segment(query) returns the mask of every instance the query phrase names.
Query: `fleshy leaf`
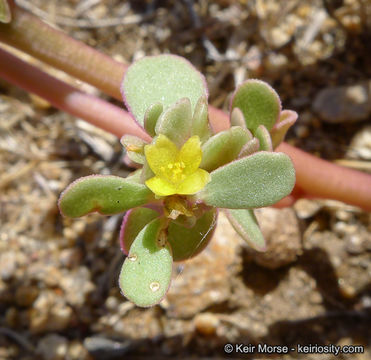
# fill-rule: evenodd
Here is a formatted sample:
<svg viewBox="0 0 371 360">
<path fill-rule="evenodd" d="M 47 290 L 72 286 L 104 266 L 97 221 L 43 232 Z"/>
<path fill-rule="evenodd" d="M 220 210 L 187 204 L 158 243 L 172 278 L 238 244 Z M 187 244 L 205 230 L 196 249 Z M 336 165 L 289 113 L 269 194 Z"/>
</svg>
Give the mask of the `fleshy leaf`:
<svg viewBox="0 0 371 360">
<path fill-rule="evenodd" d="M 8 2 L 7 0 L 0 0 L 0 23 L 10 23 L 11 19 L 11 13 Z"/>
<path fill-rule="evenodd" d="M 119 284 L 122 292 L 127 298 L 138 306 L 145 307 L 152 306 L 160 302 L 165 295 L 170 285 L 172 269 L 172 262 L 171 249 L 167 241 L 163 242 L 161 234 L 162 224 L 161 219 L 155 219 L 141 230 L 131 246 L 128 257 L 124 261 L 119 278 Z"/>
<path fill-rule="evenodd" d="M 136 136 L 130 135 L 125 135 L 121 138 L 120 142 L 125 148 L 128 156 L 132 161 L 140 164 L 144 164 L 145 159 L 144 154 L 144 146 L 148 143 Z"/>
<path fill-rule="evenodd" d="M 134 182 L 137 183 L 144 183 L 141 181 L 142 173 L 142 168 L 141 168 L 139 169 L 138 169 L 129 174 L 125 179 L 128 181 Z"/>
<path fill-rule="evenodd" d="M 237 107 L 242 111 L 245 119 L 247 128 L 254 133 L 259 125 L 263 125 L 270 131 L 278 119 L 281 109 L 281 105 L 279 97 L 273 88 L 263 81 L 257 80 L 248 80 L 238 87 L 233 95 L 231 103 L 231 111 Z"/>
<path fill-rule="evenodd" d="M 244 145 L 238 157 L 239 158 L 240 158 L 251 155 L 259 150 L 260 144 L 258 139 L 254 137 Z"/>
<path fill-rule="evenodd" d="M 229 221 L 238 234 L 254 249 L 258 251 L 264 251 L 266 248 L 266 243 L 256 218 L 253 210 L 249 209 L 226 209 L 225 212 Z"/>
<path fill-rule="evenodd" d="M 200 167 L 208 171 L 211 171 L 237 158 L 242 148 L 251 138 L 251 134 L 247 130 L 237 126 L 235 126 L 227 130 L 220 132 L 209 139 L 202 147 L 202 161 Z"/>
<path fill-rule="evenodd" d="M 273 151 L 273 149 L 271 137 L 269 132 L 265 126 L 260 124 L 256 130 L 255 135 L 256 137 L 259 141 L 260 146 L 259 150 L 264 151 Z"/>
<path fill-rule="evenodd" d="M 211 174 L 211 181 L 199 192 L 194 196 L 199 200 L 203 201 L 208 205 L 222 208 L 239 209 L 243 209 L 254 208 L 272 205 L 284 197 L 291 193 L 295 183 L 295 171 L 291 159 L 283 153 L 265 152 L 259 152 L 235 161 L 215 170 Z"/>
<path fill-rule="evenodd" d="M 163 110 L 163 105 L 160 103 L 156 103 L 154 104 L 153 104 L 146 110 L 144 118 L 144 127 L 147 133 L 153 137 L 154 135 L 155 137 L 155 129 L 157 121 L 161 114 Z"/>
<path fill-rule="evenodd" d="M 144 183 L 143 184 L 149 179 L 155 176 L 154 172 L 151 169 L 149 165 L 147 160 L 145 158 L 145 162 L 144 162 L 141 174 L 140 183 Z"/>
<path fill-rule="evenodd" d="M 127 255 L 133 242 L 139 233 L 146 225 L 159 216 L 159 212 L 148 208 L 140 207 L 133 209 L 129 210 L 124 216 L 120 231 L 120 242 L 121 250 Z"/>
<path fill-rule="evenodd" d="M 117 176 L 92 175 L 78 179 L 67 187 L 61 195 L 59 201 L 59 207 L 62 214 L 69 217 L 79 217 L 95 211 L 105 215 L 110 215 L 122 212 L 135 207 L 143 205 L 154 199 L 154 195 L 145 185 L 136 183 Z"/>
<path fill-rule="evenodd" d="M 192 114 L 199 98 L 204 95 L 208 95 L 205 78 L 194 68 L 192 64 L 185 59 L 174 55 L 159 55 L 161 56 L 146 57 L 134 62 L 128 69 L 125 74 L 121 88 L 125 103 L 128 109 L 134 116 L 137 121 L 143 126 L 145 111 L 152 105 L 156 103 L 161 103 L 165 111 L 173 104 L 180 99 L 185 98 L 189 98 L 192 106 Z"/>
<path fill-rule="evenodd" d="M 161 134 L 166 136 L 179 147 L 189 138 L 190 134 L 192 121 L 192 117 L 191 104 L 189 98 L 183 98 L 178 101 L 164 112 L 162 113 L 157 122 L 156 126 L 155 131 L 157 135 Z"/>
<path fill-rule="evenodd" d="M 232 126 L 239 126 L 244 128 L 247 129 L 246 124 L 246 122 L 243 114 L 241 110 L 237 107 L 233 108 L 233 109 L 231 113 L 230 120 L 231 127 Z"/>
<path fill-rule="evenodd" d="M 217 213 L 215 209 L 208 211 L 200 217 L 192 228 L 185 227 L 173 222 L 170 223 L 168 230 L 168 241 L 171 246 L 174 261 L 182 261 L 190 258 L 201 252 L 208 244 L 213 234 L 216 225 Z"/>
<path fill-rule="evenodd" d="M 209 139 L 211 135 L 211 131 L 209 126 L 208 117 L 208 105 L 206 96 L 202 96 L 198 101 L 196 105 L 192 121 L 192 128 L 191 135 L 198 135 L 202 143 Z"/>
<path fill-rule="evenodd" d="M 298 115 L 295 111 L 287 110 L 283 110 L 280 115 L 280 118 L 271 131 L 271 135 L 273 146 L 273 148 L 276 148 L 284 139 L 288 130 L 296 121 L 298 117 Z"/>
</svg>

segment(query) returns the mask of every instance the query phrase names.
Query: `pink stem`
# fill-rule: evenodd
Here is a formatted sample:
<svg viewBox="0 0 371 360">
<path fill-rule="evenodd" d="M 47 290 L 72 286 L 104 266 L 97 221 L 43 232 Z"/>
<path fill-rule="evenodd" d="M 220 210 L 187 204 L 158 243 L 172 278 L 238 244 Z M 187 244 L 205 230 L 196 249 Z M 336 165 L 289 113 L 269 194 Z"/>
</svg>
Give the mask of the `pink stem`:
<svg viewBox="0 0 371 360">
<path fill-rule="evenodd" d="M 281 143 L 276 151 L 281 151 L 289 155 L 293 161 L 296 171 L 296 181 L 302 191 L 310 197 L 315 198 L 327 198 L 334 199 L 358 206 L 368 211 L 371 211 L 371 175 L 342 167 L 311 155 L 286 143 Z"/>
<path fill-rule="evenodd" d="M 0 23 L 0 41 L 17 48 L 40 60 L 66 72 L 79 79 L 99 88 L 104 92 L 114 97 L 121 99 L 118 83 L 120 83 L 124 73 L 126 66 L 114 60 L 108 56 L 84 44 L 53 28 L 42 21 L 35 16 L 22 9 L 11 1 L 10 3 L 11 7 L 12 19 L 9 24 L 4 24 Z"/>
<path fill-rule="evenodd" d="M 0 76 L 11 83 L 16 85 L 28 91 L 36 94 L 50 102 L 54 106 L 99 127 L 120 137 L 124 134 L 131 134 L 139 136 L 144 139 L 149 141 L 151 138 L 133 119 L 127 112 L 115 106 L 93 96 L 80 92 L 75 88 L 43 72 L 37 68 L 24 62 L 16 57 L 1 49 L 0 50 Z"/>
</svg>

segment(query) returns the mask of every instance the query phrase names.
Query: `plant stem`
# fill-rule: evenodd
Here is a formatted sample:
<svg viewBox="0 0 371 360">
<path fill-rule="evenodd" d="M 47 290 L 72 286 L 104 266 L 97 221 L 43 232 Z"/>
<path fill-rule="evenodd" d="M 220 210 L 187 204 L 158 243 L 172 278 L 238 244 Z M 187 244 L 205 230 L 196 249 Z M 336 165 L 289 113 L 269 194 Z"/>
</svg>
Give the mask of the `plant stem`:
<svg viewBox="0 0 371 360">
<path fill-rule="evenodd" d="M 21 60 L 0 48 L 0 77 L 30 92 L 34 93 L 50 102 L 54 106 L 75 116 L 83 119 L 119 137 L 125 134 L 131 134 L 139 136 L 147 140 L 151 139 L 149 135 L 139 126 L 127 112 L 98 98 L 81 92 L 69 85 L 47 74 L 35 67 Z"/>
<path fill-rule="evenodd" d="M 15 6 L 12 10 L 12 22 L 8 24 L 0 24 L 0 40 L 23 51 L 100 89 L 104 92 L 116 98 L 121 100 L 120 86 L 126 66 L 114 60 L 52 28 L 41 21 L 36 17 Z M 81 93 L 74 88 L 60 81 L 25 63 L 4 51 L 0 51 L 0 75 L 9 81 L 48 100 L 55 106 L 74 115 L 82 118 L 118 136 L 128 133 L 148 139 L 148 135 L 140 128 L 126 112 L 112 105 L 91 96 Z M 297 186 L 291 197 L 291 201 L 301 197 L 311 197 L 330 198 L 361 207 L 366 210 L 371 210 L 371 176 L 360 172 L 342 167 L 317 158 L 283 142 L 278 149 L 291 157 L 295 165 L 297 180 Z M 210 107 L 209 112 L 213 130 L 220 131 L 229 127 L 228 116 L 220 110 Z"/>
<path fill-rule="evenodd" d="M 0 23 L 0 41 L 16 48 L 54 67 L 62 70 L 81 80 L 91 84 L 106 93 L 121 100 L 121 98 L 118 85 L 122 79 L 126 66 L 116 61 L 79 41 L 73 39 L 43 22 L 35 16 L 27 12 L 15 5 L 11 4 L 12 21 L 8 24 L 4 24 Z"/>
<path fill-rule="evenodd" d="M 283 143 L 278 146 L 277 150 L 285 153 L 289 155 L 293 161 L 296 172 L 296 182 L 300 185 L 300 189 L 302 190 L 312 198 L 327 198 L 334 199 L 363 208 L 364 210 L 371 211 L 371 175 L 346 168 L 342 167 L 311 155 L 286 143 Z"/>
</svg>

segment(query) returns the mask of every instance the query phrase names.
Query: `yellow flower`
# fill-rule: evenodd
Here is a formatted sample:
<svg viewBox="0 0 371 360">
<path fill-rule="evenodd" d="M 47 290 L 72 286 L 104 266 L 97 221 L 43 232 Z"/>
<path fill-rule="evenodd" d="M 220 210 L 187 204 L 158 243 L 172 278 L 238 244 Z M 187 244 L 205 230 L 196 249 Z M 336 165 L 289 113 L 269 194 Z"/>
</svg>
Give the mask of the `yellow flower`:
<svg viewBox="0 0 371 360">
<path fill-rule="evenodd" d="M 199 168 L 202 157 L 202 153 L 200 140 L 198 136 L 191 136 L 179 151 L 177 146 L 164 135 L 160 134 L 157 138 L 154 144 L 146 145 L 144 149 L 147 161 L 151 169 L 156 176 L 144 182 L 157 196 L 167 196 L 175 194 L 186 195 L 194 194 L 203 188 L 210 180 L 210 176 L 208 172 Z"/>
</svg>

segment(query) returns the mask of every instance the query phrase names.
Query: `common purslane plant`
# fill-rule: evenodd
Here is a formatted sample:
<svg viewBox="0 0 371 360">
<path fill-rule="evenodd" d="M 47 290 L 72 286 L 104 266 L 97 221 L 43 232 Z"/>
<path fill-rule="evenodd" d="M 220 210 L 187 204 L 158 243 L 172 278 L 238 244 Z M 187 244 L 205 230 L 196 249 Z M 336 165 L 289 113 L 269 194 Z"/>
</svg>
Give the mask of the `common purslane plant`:
<svg viewBox="0 0 371 360">
<path fill-rule="evenodd" d="M 63 215 L 70 217 L 78 217 L 96 211 L 107 216 L 126 211 L 120 233 L 121 250 L 127 255 L 122 267 L 119 280 L 120 288 L 126 297 L 139 306 L 151 306 L 159 302 L 165 296 L 170 284 L 173 261 L 187 260 L 203 250 L 211 239 L 216 223 L 219 208 L 223 209 L 234 228 L 256 250 L 264 250 L 265 243 L 253 212 L 254 208 L 273 205 L 292 191 L 295 183 L 295 170 L 289 157 L 283 153 L 274 152 L 297 117 L 295 112 L 281 109 L 279 97 L 269 85 L 259 80 L 248 80 L 236 89 L 231 101 L 229 129 L 218 133 L 214 132 L 208 120 L 207 86 L 204 77 L 185 59 L 170 54 L 140 59 L 126 71 L 122 85 L 122 92 L 126 106 L 135 119 L 151 137 L 151 142 L 132 135 L 125 135 L 121 140 L 129 158 L 141 167 L 126 178 L 112 176 L 92 175 L 76 180 L 62 194 L 58 205 Z"/>
</svg>

